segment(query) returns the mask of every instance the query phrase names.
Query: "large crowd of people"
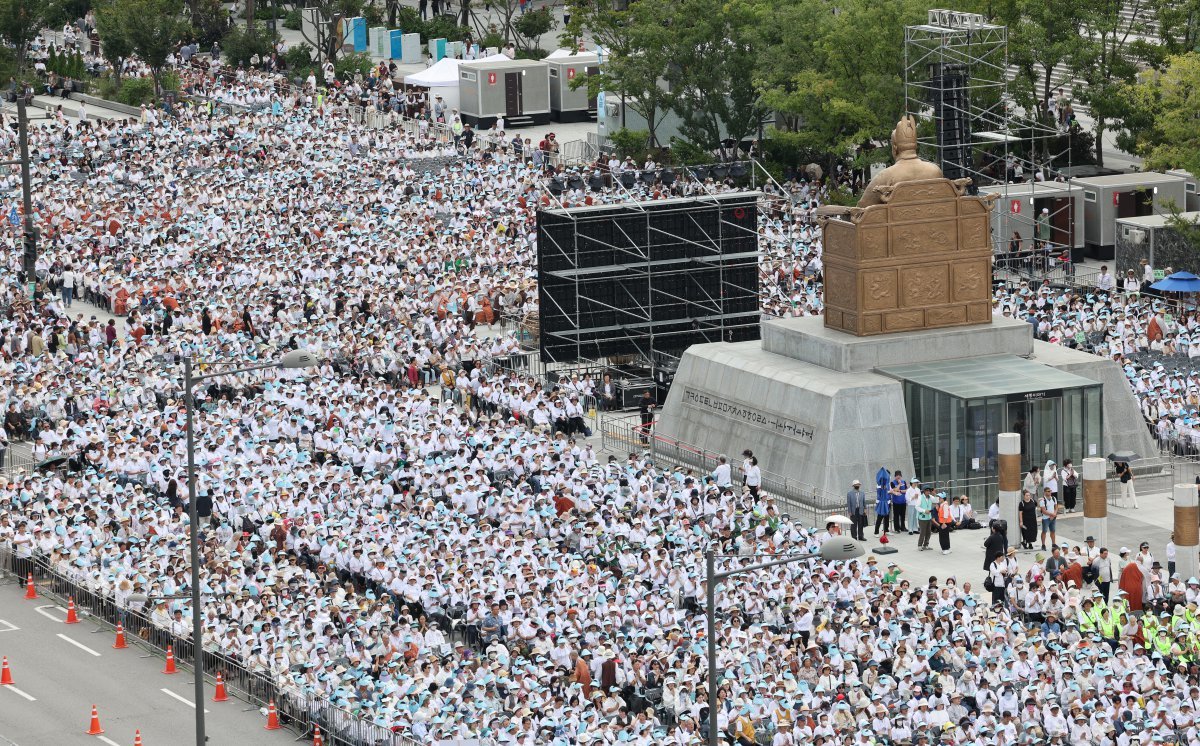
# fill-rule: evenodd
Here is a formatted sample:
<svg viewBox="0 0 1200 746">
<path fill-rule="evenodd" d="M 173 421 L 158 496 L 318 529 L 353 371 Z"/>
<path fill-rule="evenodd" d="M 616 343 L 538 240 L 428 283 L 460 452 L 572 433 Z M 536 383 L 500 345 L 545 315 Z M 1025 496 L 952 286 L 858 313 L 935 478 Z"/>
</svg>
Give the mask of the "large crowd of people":
<svg viewBox="0 0 1200 746">
<path fill-rule="evenodd" d="M 535 210 L 552 199 L 539 184 L 552 165 L 500 135 L 451 148 L 432 130 L 368 126 L 355 117 L 356 96 L 278 87 L 270 77 L 189 72 L 188 87 L 233 108 L 185 105 L 135 121 L 54 120 L 32 132 L 42 299 L 26 300 L 16 232 L 5 235 L 0 353 L 4 440 L 31 440 L 36 460 L 58 458 L 61 467 L 0 478 L 0 541 L 19 573 L 38 563 L 185 638 L 190 632 L 185 420 L 179 359 L 251 365 L 303 348 L 322 360 L 316 369 L 212 377 L 197 397 L 204 647 L 271 677 L 284 694 L 318 697 L 423 744 L 456 738 L 520 744 L 694 744 L 707 734 L 704 552 L 739 555 L 816 550 L 837 528 L 803 525 L 727 469 L 708 473 L 663 467 L 643 454 L 599 455 L 581 434 L 581 403 L 601 382 L 577 379 L 551 384 L 505 366 L 520 346 L 497 321 L 536 309 Z M 1200 581 L 1166 574 L 1145 547 L 1100 562 L 1098 547 L 1060 548 L 1024 567 L 1003 538 L 989 540 L 988 592 L 954 578 L 911 578 L 871 557 L 843 563 L 800 562 L 736 578 L 718 593 L 719 730 L 736 744 L 1063 744 L 1198 743 Z M 1031 319 L 1043 336 L 1113 354 L 1185 348 L 1194 318 L 1160 319 L 1154 304 L 1116 291 L 1083 296 L 1025 287 L 998 291 L 997 312 Z M 761 215 L 764 313 L 779 315 L 820 313 L 820 239 L 812 214 L 829 183 L 802 179 L 771 187 Z M 1148 413 L 1188 425 L 1197 405 L 1191 379 L 1129 363 Z M 735 185 L 681 181 L 633 188 L 644 199 Z M 628 199 L 628 191 L 577 188 L 554 197 L 567 203 Z M 113 311 L 120 320 L 100 321 L 80 301 Z M 1109 594 L 1130 566 L 1141 580 Z"/>
</svg>

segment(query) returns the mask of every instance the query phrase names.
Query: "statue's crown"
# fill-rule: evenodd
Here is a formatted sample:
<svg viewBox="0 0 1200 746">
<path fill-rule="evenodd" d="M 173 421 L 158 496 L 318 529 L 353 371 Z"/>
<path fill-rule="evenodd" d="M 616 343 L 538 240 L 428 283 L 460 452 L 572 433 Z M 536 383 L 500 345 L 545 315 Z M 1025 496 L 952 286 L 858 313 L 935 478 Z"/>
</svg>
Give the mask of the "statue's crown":
<svg viewBox="0 0 1200 746">
<path fill-rule="evenodd" d="M 893 144 L 899 152 L 915 151 L 917 146 L 917 129 L 916 120 L 910 115 L 904 115 L 897 123 L 892 136 Z"/>
</svg>

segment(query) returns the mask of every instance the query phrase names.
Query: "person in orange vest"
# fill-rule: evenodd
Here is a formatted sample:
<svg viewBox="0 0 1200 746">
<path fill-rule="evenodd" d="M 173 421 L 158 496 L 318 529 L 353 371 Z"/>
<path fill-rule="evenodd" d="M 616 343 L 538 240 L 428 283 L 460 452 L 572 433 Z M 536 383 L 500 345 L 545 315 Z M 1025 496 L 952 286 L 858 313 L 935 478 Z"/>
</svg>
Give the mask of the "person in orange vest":
<svg viewBox="0 0 1200 746">
<path fill-rule="evenodd" d="M 938 533 L 940 547 L 944 555 L 950 553 L 950 535 L 954 522 L 950 507 L 950 503 L 945 493 L 937 493 L 938 503 L 934 515 L 934 520 Z"/>
</svg>

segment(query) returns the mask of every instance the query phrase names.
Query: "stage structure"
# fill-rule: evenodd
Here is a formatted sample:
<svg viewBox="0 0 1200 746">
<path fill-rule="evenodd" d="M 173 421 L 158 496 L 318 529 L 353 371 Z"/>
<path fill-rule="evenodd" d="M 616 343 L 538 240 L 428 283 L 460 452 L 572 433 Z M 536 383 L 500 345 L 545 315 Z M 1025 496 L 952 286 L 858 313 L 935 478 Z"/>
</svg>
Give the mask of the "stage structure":
<svg viewBox="0 0 1200 746">
<path fill-rule="evenodd" d="M 759 339 L 758 192 L 734 192 L 721 195 L 541 210 L 538 214 L 539 328 L 541 357 L 544 362 L 571 362 L 632 355 L 648 361 L 663 353 L 675 355 L 695 343 Z"/>
<path fill-rule="evenodd" d="M 905 89 L 907 113 L 934 124 L 920 129 L 920 156 L 939 165 L 947 179 L 971 178 L 970 193 L 985 192 L 1004 195 L 1004 183 L 1015 180 L 1016 171 L 1036 188 L 1035 174 L 1040 170 L 1046 182 L 1054 181 L 1056 168 L 1070 167 L 1069 137 L 1057 129 L 1051 113 L 1022 111 L 1011 93 L 1007 46 L 1007 27 L 989 22 L 980 14 L 938 9 L 929 10 L 926 24 L 905 27 Z M 1051 250 L 1056 256 L 1071 245 L 1071 231 L 1062 226 L 1072 225 L 1076 207 L 1071 199 L 1039 200 L 1037 212 L 1005 199 L 994 207 L 1008 232 L 993 231 L 991 239 L 994 253 L 1005 254 L 1012 231 L 1030 239 L 1037 235 L 1039 220 Z"/>
</svg>

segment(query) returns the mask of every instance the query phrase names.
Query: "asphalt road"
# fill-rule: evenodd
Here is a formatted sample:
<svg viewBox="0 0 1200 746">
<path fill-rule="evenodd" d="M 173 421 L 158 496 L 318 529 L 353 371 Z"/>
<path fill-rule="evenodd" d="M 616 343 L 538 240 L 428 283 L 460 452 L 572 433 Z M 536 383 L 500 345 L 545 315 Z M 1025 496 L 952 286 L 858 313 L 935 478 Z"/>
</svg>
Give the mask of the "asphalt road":
<svg viewBox="0 0 1200 746">
<path fill-rule="evenodd" d="M 193 688 L 189 669 L 180 666 L 178 674 L 164 675 L 162 658 L 141 658 L 146 653 L 135 645 L 114 651 L 112 631 L 92 632 L 98 626 L 84 619 L 78 625 L 64 625 L 65 610 L 45 598 L 26 600 L 16 582 L 0 581 L 0 656 L 8 657 L 15 686 L 0 686 L 0 746 L 68 746 L 72 744 L 105 744 L 109 746 L 132 746 L 136 730 L 140 729 L 144 746 L 180 746 L 194 742 Z M 206 691 L 206 730 L 211 746 L 258 744 L 281 746 L 293 743 L 297 736 L 290 730 L 267 731 L 259 710 L 244 712 L 250 705 L 234 698 L 222 703 L 212 702 L 211 684 Z M 87 736 L 92 704 L 97 706 L 104 735 Z"/>
</svg>

